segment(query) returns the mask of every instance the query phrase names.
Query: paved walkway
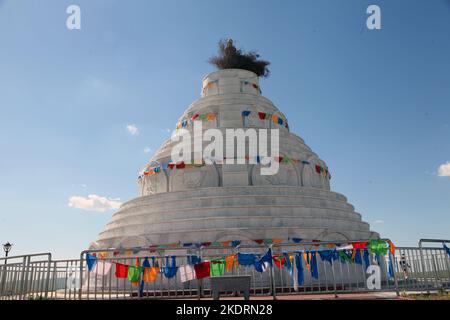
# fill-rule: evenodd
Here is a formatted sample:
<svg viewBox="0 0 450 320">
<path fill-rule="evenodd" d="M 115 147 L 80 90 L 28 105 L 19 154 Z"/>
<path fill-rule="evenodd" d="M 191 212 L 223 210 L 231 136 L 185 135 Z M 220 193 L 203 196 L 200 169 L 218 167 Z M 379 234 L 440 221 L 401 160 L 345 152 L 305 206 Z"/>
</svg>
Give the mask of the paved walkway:
<svg viewBox="0 0 450 320">
<path fill-rule="evenodd" d="M 339 294 L 337 298 L 332 294 L 317 294 L 295 295 L 278 295 L 276 300 L 409 300 L 406 298 L 398 297 L 395 292 L 378 292 L 376 293 L 357 293 Z M 272 296 L 251 296 L 250 300 L 272 300 Z M 242 297 L 233 298 L 235 297 L 224 297 L 220 300 L 243 300 Z M 212 300 L 212 298 L 205 298 L 204 300 Z"/>
</svg>

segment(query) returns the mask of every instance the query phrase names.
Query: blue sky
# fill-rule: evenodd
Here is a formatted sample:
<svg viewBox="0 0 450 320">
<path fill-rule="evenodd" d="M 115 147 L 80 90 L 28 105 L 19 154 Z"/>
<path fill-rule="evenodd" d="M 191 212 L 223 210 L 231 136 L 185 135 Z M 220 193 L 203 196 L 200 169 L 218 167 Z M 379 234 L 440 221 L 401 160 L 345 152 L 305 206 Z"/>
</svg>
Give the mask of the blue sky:
<svg viewBox="0 0 450 320">
<path fill-rule="evenodd" d="M 344 1 L 284 1 L 236 0 L 222 1 L 200 0 L 180 1 L 46 0 L 45 5 L 31 0 L 0 0 L 0 241 L 14 243 L 13 254 L 51 250 L 57 257 L 75 257 L 101 232 L 114 211 L 94 212 L 68 207 L 69 197 L 97 195 L 109 201 L 126 201 L 137 196 L 136 174 L 150 157 L 145 148 L 155 151 L 169 135 L 182 111 L 199 96 L 201 77 L 215 69 L 205 61 L 216 52 L 218 39 L 232 37 L 246 50 L 258 50 L 262 57 L 271 61 L 271 76 L 261 82 L 263 94 L 274 102 L 286 115 L 292 131 L 299 135 L 328 165 L 332 174 L 332 189 L 345 195 L 375 230 L 400 245 L 416 245 L 418 238 L 450 238 L 450 177 L 438 176 L 438 167 L 450 161 L 450 0 Z M 366 8 L 371 4 L 380 5 L 382 17 L 382 30 L 369 31 L 366 27 Z M 71 3 L 81 6 L 82 29 L 70 31 L 66 28 L 66 9 Z M 131 134 L 126 127 L 133 124 L 139 129 L 138 134 Z"/>
</svg>

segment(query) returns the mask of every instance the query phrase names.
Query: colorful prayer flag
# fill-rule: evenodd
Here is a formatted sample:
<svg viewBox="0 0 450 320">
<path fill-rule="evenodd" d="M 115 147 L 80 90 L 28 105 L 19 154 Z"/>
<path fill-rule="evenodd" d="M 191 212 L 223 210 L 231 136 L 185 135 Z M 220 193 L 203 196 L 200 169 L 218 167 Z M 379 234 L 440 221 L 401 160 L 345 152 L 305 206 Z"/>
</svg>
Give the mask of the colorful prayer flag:
<svg viewBox="0 0 450 320">
<path fill-rule="evenodd" d="M 89 272 L 92 271 L 92 270 L 97 262 L 97 257 L 94 257 L 96 256 L 90 254 L 86 254 L 86 262 Z"/>
<path fill-rule="evenodd" d="M 128 274 L 128 265 L 123 264 L 119 263 L 116 263 L 116 267 L 115 276 L 118 278 L 127 278 Z"/>
<path fill-rule="evenodd" d="M 225 258 L 226 268 L 227 271 L 231 271 L 236 262 L 236 255 L 230 255 Z"/>
<path fill-rule="evenodd" d="M 98 261 L 95 266 L 93 270 L 93 273 L 101 276 L 106 276 L 109 272 L 112 266 L 112 264 L 108 262 L 102 261 Z"/>
<path fill-rule="evenodd" d="M 205 278 L 210 277 L 210 263 L 211 262 L 207 261 L 205 262 L 204 262 L 194 265 L 194 268 L 196 276 L 197 279 L 201 279 Z"/>
<path fill-rule="evenodd" d="M 195 271 L 194 266 L 190 265 L 184 265 L 180 266 L 180 278 L 182 283 L 196 279 L 196 275 Z"/>
<path fill-rule="evenodd" d="M 210 273 L 211 277 L 218 276 L 222 276 L 224 273 L 225 267 L 225 263 L 226 265 L 225 259 L 215 259 L 217 260 L 212 260 L 210 263 Z"/>
</svg>

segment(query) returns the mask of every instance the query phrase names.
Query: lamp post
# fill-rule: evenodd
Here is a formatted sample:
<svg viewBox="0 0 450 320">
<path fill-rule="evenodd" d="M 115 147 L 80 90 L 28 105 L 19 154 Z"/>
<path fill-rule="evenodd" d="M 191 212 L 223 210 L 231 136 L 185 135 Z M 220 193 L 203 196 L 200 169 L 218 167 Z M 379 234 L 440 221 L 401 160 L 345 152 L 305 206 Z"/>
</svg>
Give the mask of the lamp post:
<svg viewBox="0 0 450 320">
<path fill-rule="evenodd" d="M 5 252 L 5 258 L 7 258 L 10 251 L 11 251 L 12 245 L 12 243 L 11 245 L 8 241 L 7 243 L 3 244 L 3 248 Z M 5 259 L 5 266 L 7 262 L 7 259 Z"/>
</svg>

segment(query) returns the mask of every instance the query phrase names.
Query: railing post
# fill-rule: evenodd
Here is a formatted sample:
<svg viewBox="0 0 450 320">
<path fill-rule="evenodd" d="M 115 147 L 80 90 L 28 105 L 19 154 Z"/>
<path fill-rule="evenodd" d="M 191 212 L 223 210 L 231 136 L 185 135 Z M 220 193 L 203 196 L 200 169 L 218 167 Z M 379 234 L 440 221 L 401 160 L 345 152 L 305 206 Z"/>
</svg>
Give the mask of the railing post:
<svg viewBox="0 0 450 320">
<path fill-rule="evenodd" d="M 197 279 L 198 293 L 198 300 L 202 300 L 201 299 L 203 296 L 203 279 Z M 198 248 L 198 254 L 201 262 L 203 258 L 202 246 Z"/>
<path fill-rule="evenodd" d="M 25 283 L 26 279 L 27 261 L 26 257 L 23 257 L 22 267 L 20 285 L 20 290 L 19 299 L 22 300 L 26 292 L 26 288 Z"/>
<path fill-rule="evenodd" d="M 52 258 L 51 254 L 49 254 L 48 259 L 47 272 L 46 276 L 45 289 L 45 298 L 48 298 L 49 285 L 50 277 L 51 264 Z"/>
<path fill-rule="evenodd" d="M 436 263 L 436 259 L 435 254 L 434 256 L 432 252 L 431 258 L 432 262 L 432 266 L 434 270 L 435 282 L 434 280 L 435 286 L 436 290 L 437 289 L 439 288 L 440 280 L 440 279 L 438 271 L 438 267 Z"/>
<path fill-rule="evenodd" d="M 25 292 L 28 294 L 32 287 L 32 284 L 30 280 L 32 278 L 33 270 L 30 271 L 31 257 L 29 256 L 27 257 L 26 266 L 26 281 Z"/>
<path fill-rule="evenodd" d="M 334 264 L 332 260 L 331 259 L 331 264 L 332 274 L 333 282 L 334 294 L 335 298 L 338 298 L 336 282 L 334 267 Z"/>
<path fill-rule="evenodd" d="M 276 286 L 274 273 L 273 262 L 272 260 L 270 264 L 269 263 L 270 269 L 270 278 L 271 288 L 273 300 L 276 300 Z M 269 247 L 269 251 L 270 249 L 272 256 L 273 254 L 273 245 L 272 243 Z"/>
<path fill-rule="evenodd" d="M 428 280 L 426 278 L 426 272 L 424 259 L 423 255 L 422 240 L 420 240 L 419 243 L 419 250 L 421 259 L 422 271 L 424 281 L 424 285 L 426 286 L 427 295 L 428 294 L 430 293 L 428 284 Z"/>
<path fill-rule="evenodd" d="M 80 278 L 79 276 L 80 280 L 79 295 L 79 300 L 82 300 L 82 295 L 83 277 L 83 262 L 84 250 L 80 255 Z"/>
<path fill-rule="evenodd" d="M 3 262 L 0 266 L 1 270 L 2 270 L 1 274 L 0 285 L 1 283 L 0 290 L 0 296 L 1 298 L 4 294 L 5 289 L 6 285 L 7 266 L 6 262 L 4 265 Z"/>
<path fill-rule="evenodd" d="M 397 278 L 394 266 L 396 265 L 395 255 L 392 254 L 392 252 L 389 252 L 389 256 L 390 262 L 392 266 L 392 270 L 393 274 L 395 288 L 397 297 L 400 296 L 399 291 Z M 388 269 L 389 271 L 389 267 L 388 265 Z"/>
<path fill-rule="evenodd" d="M 448 279 L 447 283 L 450 282 L 450 268 L 449 263 L 450 257 L 444 249 L 444 259 L 448 275 Z M 442 243 L 443 246 L 446 243 Z"/>
</svg>

